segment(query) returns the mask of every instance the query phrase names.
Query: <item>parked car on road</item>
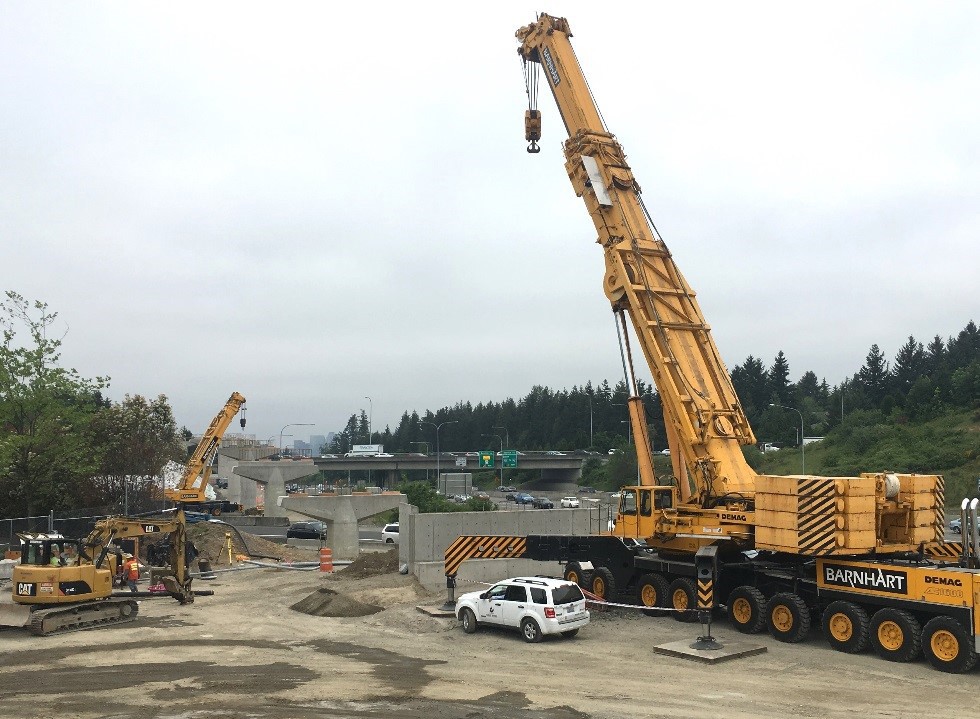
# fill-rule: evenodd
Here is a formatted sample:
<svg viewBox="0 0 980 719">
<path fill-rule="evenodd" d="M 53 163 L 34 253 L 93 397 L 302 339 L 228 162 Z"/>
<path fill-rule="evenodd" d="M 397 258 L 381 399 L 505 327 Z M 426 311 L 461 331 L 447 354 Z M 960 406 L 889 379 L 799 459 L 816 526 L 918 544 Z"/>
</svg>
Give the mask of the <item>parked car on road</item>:
<svg viewBox="0 0 980 719">
<path fill-rule="evenodd" d="M 387 544 L 397 544 L 399 540 L 399 523 L 392 523 L 384 526 L 382 533 L 382 541 Z"/>
<path fill-rule="evenodd" d="M 519 492 L 514 495 L 514 501 L 518 504 L 529 504 L 533 503 L 535 498 L 531 495 L 524 493 Z"/>
<path fill-rule="evenodd" d="M 546 497 L 538 497 L 533 499 L 532 503 L 532 507 L 536 509 L 553 509 L 554 505 L 552 501 Z"/>
<path fill-rule="evenodd" d="M 546 634 L 559 634 L 566 638 L 573 638 L 590 620 L 590 614 L 586 607 L 585 598 L 577 585 L 564 580 L 534 577 L 518 577 L 500 582 L 486 591 L 468 593 L 459 597 L 456 607 L 456 613 L 465 633 L 473 633 L 481 626 L 495 626 L 519 630 L 526 642 L 540 642 Z"/>
<path fill-rule="evenodd" d="M 311 521 L 307 522 L 297 522 L 292 524 L 287 530 L 286 535 L 287 539 L 293 538 L 300 539 L 327 539 L 327 533 L 326 524 L 321 521 Z"/>
<path fill-rule="evenodd" d="M 579 508 L 580 504 L 578 498 L 573 496 L 569 496 L 561 498 L 560 504 L 561 508 Z"/>
</svg>

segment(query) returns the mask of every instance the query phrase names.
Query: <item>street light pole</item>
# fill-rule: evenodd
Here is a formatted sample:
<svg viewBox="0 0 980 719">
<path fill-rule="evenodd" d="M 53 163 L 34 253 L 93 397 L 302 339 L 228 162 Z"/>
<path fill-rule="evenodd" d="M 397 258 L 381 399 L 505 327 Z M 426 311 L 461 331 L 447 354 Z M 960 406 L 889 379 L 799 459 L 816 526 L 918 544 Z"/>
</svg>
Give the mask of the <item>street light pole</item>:
<svg viewBox="0 0 980 719">
<path fill-rule="evenodd" d="M 493 434 L 483 434 L 480 436 L 487 437 L 493 437 L 497 438 L 500 442 L 500 483 L 499 487 L 503 487 L 503 439 L 499 435 Z"/>
<path fill-rule="evenodd" d="M 506 441 L 506 445 L 508 449 L 512 449 L 509 439 L 509 431 L 506 427 L 500 426 L 496 426 L 492 429 L 498 430 L 503 429 L 505 433 Z M 501 486 L 503 486 L 503 445 L 501 448 Z"/>
<path fill-rule="evenodd" d="M 592 397 L 590 394 L 588 397 L 589 401 L 590 419 L 590 444 L 589 449 L 594 451 L 593 428 L 593 404 Z"/>
<path fill-rule="evenodd" d="M 315 426 L 315 423 L 291 423 L 286 425 L 282 428 L 280 432 L 279 451 L 280 457 L 282 453 L 282 439 L 284 430 L 289 427 L 294 426 Z"/>
<path fill-rule="evenodd" d="M 371 444 L 373 441 L 373 399 L 367 395 L 363 397 L 369 399 L 369 439 L 368 444 Z"/>
<path fill-rule="evenodd" d="M 440 474 L 441 449 L 440 442 L 440 431 L 441 427 L 447 424 L 458 423 L 458 421 L 447 421 L 437 424 L 432 422 L 420 420 L 420 424 L 427 424 L 436 428 L 437 459 L 437 485 L 439 480 Z"/>
<path fill-rule="evenodd" d="M 805 450 L 804 427 L 804 422 L 802 412 L 796 408 L 774 403 L 770 403 L 769 407 L 779 407 L 797 412 L 800 416 L 800 442 L 802 465 L 802 474 L 805 475 Z"/>
<path fill-rule="evenodd" d="M 424 444 L 426 447 L 426 451 L 425 449 L 426 457 L 429 453 L 430 443 L 427 441 L 414 441 L 409 444 L 417 445 Z M 429 472 L 427 467 L 426 470 L 426 479 L 428 483 L 429 477 Z"/>
</svg>

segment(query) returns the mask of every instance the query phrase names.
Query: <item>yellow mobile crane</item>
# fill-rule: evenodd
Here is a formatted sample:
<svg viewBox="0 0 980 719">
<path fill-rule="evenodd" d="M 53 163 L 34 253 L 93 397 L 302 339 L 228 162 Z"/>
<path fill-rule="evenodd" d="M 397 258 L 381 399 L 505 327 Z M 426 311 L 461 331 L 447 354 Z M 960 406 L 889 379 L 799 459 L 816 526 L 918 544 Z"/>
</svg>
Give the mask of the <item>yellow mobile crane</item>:
<svg viewBox="0 0 980 719">
<path fill-rule="evenodd" d="M 746 633 L 766 629 L 780 641 L 800 642 L 810 629 L 811 615 L 819 618 L 828 641 L 840 651 L 857 652 L 872 644 L 884 658 L 907 662 L 923 650 L 933 665 L 945 671 L 965 671 L 975 664 L 980 633 L 980 533 L 976 503 L 963 508 L 963 545 L 944 543 L 944 483 L 942 477 L 881 472 L 846 478 L 759 476 L 745 460 L 740 447 L 756 441 L 692 289 L 682 275 L 651 218 L 620 143 L 606 127 L 570 43 L 568 20 L 544 14 L 516 32 L 529 102 L 524 118 L 528 153 L 539 153 L 542 125 L 537 103 L 541 69 L 566 128 L 565 168 L 576 194 L 584 200 L 605 258 L 603 287 L 614 313 L 630 398 L 628 407 L 639 463 L 639 485 L 623 488 L 614 531 L 590 536 L 458 537 L 447 550 L 445 568 L 451 598 L 461 561 L 478 557 L 522 557 L 565 562 L 565 578 L 581 583 L 601 598 L 627 598 L 655 613 L 657 607 L 683 610 L 724 604 L 735 627 Z M 633 368 L 631 325 L 662 399 L 674 480 L 661 486 L 655 477 L 646 420 Z"/>
<path fill-rule="evenodd" d="M 233 392 L 223 407 L 211 422 L 187 464 L 178 486 L 175 490 L 167 490 L 165 495 L 167 499 L 176 502 L 185 509 L 207 512 L 216 516 L 225 511 L 241 511 L 241 506 L 231 502 L 207 499 L 206 490 L 212 471 L 212 463 L 223 436 L 236 414 L 241 410 L 243 414 L 240 420 L 240 426 L 244 429 L 246 422 L 244 414 L 245 397 L 237 392 Z"/>
<path fill-rule="evenodd" d="M 119 561 L 112 544 L 115 540 L 161 534 L 168 535 L 170 574 L 161 578 L 168 594 L 182 604 L 194 601 L 188 567 L 196 554 L 192 543 L 187 540 L 184 513 L 178 510 L 167 516 L 131 518 L 111 517 L 98 521 L 94 529 L 84 540 L 45 538 L 22 538 L 21 562 L 13 568 L 13 601 L 31 608 L 28 622 L 33 634 L 44 635 L 59 631 L 77 630 L 135 620 L 139 606 L 135 599 L 122 593 L 113 595 L 112 582 Z"/>
</svg>

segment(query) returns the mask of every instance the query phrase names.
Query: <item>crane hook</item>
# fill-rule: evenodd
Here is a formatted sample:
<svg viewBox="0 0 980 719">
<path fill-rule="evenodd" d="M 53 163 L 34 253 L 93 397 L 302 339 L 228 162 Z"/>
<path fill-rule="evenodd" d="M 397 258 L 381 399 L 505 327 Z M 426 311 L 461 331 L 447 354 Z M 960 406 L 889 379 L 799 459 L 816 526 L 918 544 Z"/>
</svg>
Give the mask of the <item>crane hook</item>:
<svg viewBox="0 0 980 719">
<path fill-rule="evenodd" d="M 536 142 L 532 140 L 527 148 L 527 152 L 531 154 L 536 154 L 540 152 L 540 146 L 538 146 Z"/>
</svg>

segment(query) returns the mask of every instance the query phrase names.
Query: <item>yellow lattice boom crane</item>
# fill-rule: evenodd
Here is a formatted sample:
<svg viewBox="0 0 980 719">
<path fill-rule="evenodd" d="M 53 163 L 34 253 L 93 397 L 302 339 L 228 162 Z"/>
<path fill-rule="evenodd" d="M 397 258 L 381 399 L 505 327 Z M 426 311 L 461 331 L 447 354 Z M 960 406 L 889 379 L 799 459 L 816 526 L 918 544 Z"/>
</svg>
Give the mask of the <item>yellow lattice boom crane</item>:
<svg viewBox="0 0 980 719">
<path fill-rule="evenodd" d="M 240 506 L 224 501 L 208 499 L 206 491 L 212 471 L 212 463 L 220 446 L 221 440 L 236 414 L 244 410 L 246 400 L 244 396 L 237 392 L 233 392 L 225 404 L 211 422 L 186 465 L 185 469 L 176 489 L 166 491 L 166 499 L 177 503 L 188 510 L 209 512 L 217 515 L 223 511 L 240 510 Z M 246 419 L 243 414 L 239 424 L 244 430 Z"/>
</svg>

